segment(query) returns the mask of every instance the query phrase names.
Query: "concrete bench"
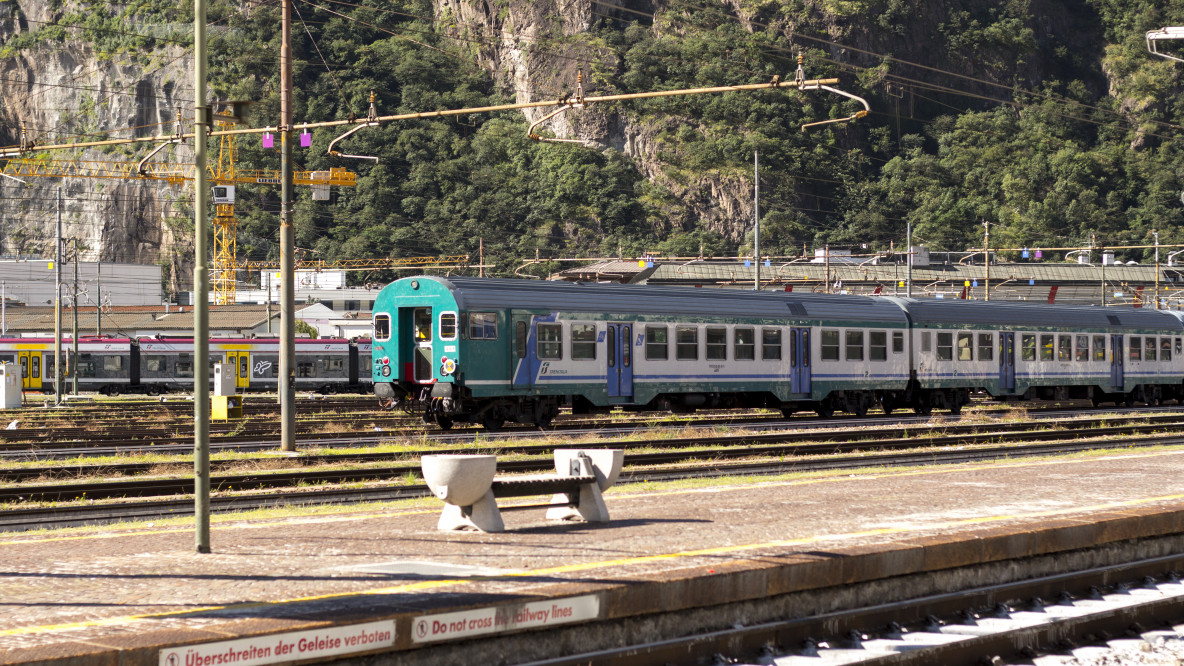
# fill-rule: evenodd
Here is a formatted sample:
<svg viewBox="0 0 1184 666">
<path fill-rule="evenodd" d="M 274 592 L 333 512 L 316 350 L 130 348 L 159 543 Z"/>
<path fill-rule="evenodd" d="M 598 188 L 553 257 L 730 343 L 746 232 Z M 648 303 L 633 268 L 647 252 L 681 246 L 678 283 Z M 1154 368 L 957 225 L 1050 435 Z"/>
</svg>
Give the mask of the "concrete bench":
<svg viewBox="0 0 1184 666">
<path fill-rule="evenodd" d="M 623 465 L 623 451 L 599 449 L 559 449 L 554 452 L 556 474 L 544 474 L 496 477 L 496 457 L 492 455 L 441 454 L 422 456 L 421 467 L 425 481 L 434 494 L 446 503 L 437 526 L 441 530 L 475 529 L 485 532 L 501 532 L 506 528 L 495 498 L 553 494 L 550 504 L 506 507 L 506 510 L 537 508 L 548 508 L 547 518 L 554 520 L 582 519 L 589 522 L 607 522 L 610 518 L 601 493 L 615 483 Z"/>
</svg>

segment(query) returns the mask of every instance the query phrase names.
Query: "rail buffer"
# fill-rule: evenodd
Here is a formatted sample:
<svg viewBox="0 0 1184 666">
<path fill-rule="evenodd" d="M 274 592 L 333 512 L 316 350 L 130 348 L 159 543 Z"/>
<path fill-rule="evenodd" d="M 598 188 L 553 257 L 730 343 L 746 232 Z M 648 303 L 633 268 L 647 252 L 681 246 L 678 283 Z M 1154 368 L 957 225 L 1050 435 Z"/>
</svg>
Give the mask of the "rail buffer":
<svg viewBox="0 0 1184 666">
<path fill-rule="evenodd" d="M 422 456 L 421 465 L 425 481 L 434 494 L 446 503 L 437 526 L 441 530 L 475 529 L 484 532 L 500 532 L 506 529 L 495 498 L 554 494 L 549 504 L 505 507 L 505 510 L 547 508 L 547 518 L 553 520 L 582 519 L 589 522 L 607 522 L 610 518 L 601 493 L 614 484 L 621 471 L 623 460 L 623 450 L 577 449 L 557 449 L 554 453 L 556 473 L 496 477 L 496 456 L 490 455 L 440 454 Z"/>
</svg>

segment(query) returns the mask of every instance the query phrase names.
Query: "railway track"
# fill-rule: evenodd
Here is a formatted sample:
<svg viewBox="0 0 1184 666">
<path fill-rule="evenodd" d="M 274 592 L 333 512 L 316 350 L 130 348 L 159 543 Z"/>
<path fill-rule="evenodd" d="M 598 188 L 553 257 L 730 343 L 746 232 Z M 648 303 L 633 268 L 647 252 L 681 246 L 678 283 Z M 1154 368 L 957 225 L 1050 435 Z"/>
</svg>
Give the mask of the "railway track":
<svg viewBox="0 0 1184 666">
<path fill-rule="evenodd" d="M 802 457 L 803 447 L 782 445 L 709 449 L 692 453 L 677 450 L 658 453 L 627 454 L 620 483 L 745 475 L 766 475 L 846 469 L 951 464 L 1048 455 L 1125 447 L 1184 444 L 1184 438 L 1153 435 L 1137 439 L 1045 442 L 1038 444 L 965 448 L 967 440 L 951 440 L 942 448 L 919 451 L 833 455 L 835 443 L 818 444 L 811 452 L 818 457 Z M 192 500 L 156 500 L 19 509 L 18 503 L 164 496 L 193 493 L 192 477 L 46 486 L 16 486 L 0 489 L 0 500 L 12 503 L 14 508 L 0 512 L 0 531 L 13 531 L 191 514 Z M 383 501 L 429 496 L 427 486 L 416 484 L 348 489 L 291 490 L 286 492 L 240 492 L 250 490 L 298 487 L 312 483 L 353 483 L 405 478 L 418 475 L 418 463 L 411 462 L 389 467 L 314 472 L 215 476 L 210 483 L 217 492 L 212 502 L 214 511 L 232 511 L 274 506 Z M 553 463 L 549 458 L 498 463 L 500 472 L 535 472 L 549 470 Z M 916 448 L 918 440 L 909 438 L 886 444 L 886 448 Z M 777 458 L 745 462 L 719 463 L 720 459 Z M 854 448 L 864 451 L 872 449 L 865 442 Z"/>
</svg>

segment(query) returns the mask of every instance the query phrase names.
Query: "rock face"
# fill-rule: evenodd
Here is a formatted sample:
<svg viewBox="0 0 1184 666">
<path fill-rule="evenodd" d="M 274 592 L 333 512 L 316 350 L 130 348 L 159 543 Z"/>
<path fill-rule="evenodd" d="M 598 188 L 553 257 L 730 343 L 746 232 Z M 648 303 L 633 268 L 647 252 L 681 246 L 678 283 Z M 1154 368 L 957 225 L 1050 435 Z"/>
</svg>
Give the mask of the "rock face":
<svg viewBox="0 0 1184 666">
<path fill-rule="evenodd" d="M 39 43 L 0 59 L 0 146 L 20 145 L 23 127 L 26 139 L 40 145 L 114 138 L 143 137 L 174 133 L 177 105 L 192 117 L 191 61 L 181 47 L 171 46 L 151 54 L 103 56 L 83 41 L 48 42 Z M 63 238 L 76 240 L 82 260 L 163 264 L 168 281 L 166 293 L 190 288 L 192 268 L 192 233 L 176 233 L 180 229 L 191 228 L 191 191 L 165 182 L 135 179 L 23 177 L 27 184 L 0 177 L 0 196 L 6 200 L 0 225 L 0 254 L 52 257 L 59 189 L 62 197 Z M 0 4 L 0 44 L 7 44 L 61 18 L 64 9 L 47 0 L 12 0 Z M 48 173 L 74 172 L 84 161 L 138 162 L 131 148 L 114 146 L 77 151 L 41 151 L 34 156 L 49 160 L 41 171 Z M 191 148 L 163 149 L 155 160 L 193 163 Z"/>
</svg>

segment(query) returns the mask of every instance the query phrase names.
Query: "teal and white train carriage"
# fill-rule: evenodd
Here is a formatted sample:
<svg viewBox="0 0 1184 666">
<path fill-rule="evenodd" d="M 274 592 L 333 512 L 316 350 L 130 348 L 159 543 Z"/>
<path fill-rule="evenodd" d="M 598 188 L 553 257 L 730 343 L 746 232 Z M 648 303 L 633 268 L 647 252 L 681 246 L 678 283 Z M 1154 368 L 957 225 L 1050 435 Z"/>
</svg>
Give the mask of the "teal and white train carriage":
<svg viewBox="0 0 1184 666">
<path fill-rule="evenodd" d="M 878 403 L 882 391 L 904 396 L 910 379 L 909 354 L 904 344 L 909 322 L 899 305 L 882 298 L 826 296 L 730 290 L 470 278 L 405 277 L 384 288 L 375 302 L 373 356 L 376 395 L 387 404 L 410 401 L 423 404 L 426 418 L 446 427 L 459 420 L 497 428 L 507 421 L 547 425 L 563 405 L 580 414 L 615 407 L 686 412 L 697 408 L 770 407 L 789 412 L 806 409 L 825 415 L 844 410 L 861 416 Z"/>
<path fill-rule="evenodd" d="M 473 422 L 494 430 L 509 421 L 547 426 L 563 405 L 580 414 L 612 408 L 688 412 L 700 408 L 767 407 L 789 413 L 808 409 L 825 417 L 842 410 L 861 416 L 871 408 L 960 411 L 975 390 L 1000 399 L 1091 399 L 1096 403 L 1155 403 L 1184 396 L 1184 323 L 1181 316 L 1150 310 L 1047 306 L 1002 302 L 950 301 L 625 285 L 419 276 L 397 280 L 380 292 L 374 308 L 373 377 L 376 395 L 386 404 L 422 408 L 425 419 L 449 428 L 454 422 Z"/>
</svg>

